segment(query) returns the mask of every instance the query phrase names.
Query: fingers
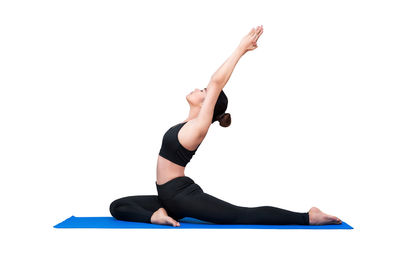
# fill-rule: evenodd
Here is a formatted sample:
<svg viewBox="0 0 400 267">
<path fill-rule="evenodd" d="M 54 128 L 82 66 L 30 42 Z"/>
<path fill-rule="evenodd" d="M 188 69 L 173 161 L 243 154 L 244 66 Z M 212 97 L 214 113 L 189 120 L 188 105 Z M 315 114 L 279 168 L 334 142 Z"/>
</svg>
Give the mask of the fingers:
<svg viewBox="0 0 400 267">
<path fill-rule="evenodd" d="M 251 34 L 251 38 L 252 37 L 258 36 L 257 35 L 259 32 L 261 28 L 262 27 L 258 26 L 254 29 L 253 27 Z"/>
<path fill-rule="evenodd" d="M 248 34 L 249 35 L 251 36 L 255 30 L 253 27 Z"/>
<path fill-rule="evenodd" d="M 248 34 L 248 35 L 252 35 L 254 36 L 259 33 L 262 32 L 263 28 L 263 25 L 259 26 L 258 26 L 255 28 L 253 27 Z"/>
<path fill-rule="evenodd" d="M 263 27 L 261 24 L 261 27 L 260 27 L 256 36 L 255 42 L 256 41 L 257 42 L 259 37 L 260 37 L 263 32 Z"/>
<path fill-rule="evenodd" d="M 255 32 L 254 32 L 252 37 L 253 37 L 255 41 L 258 39 L 261 34 L 263 30 L 264 29 L 260 26 L 258 26 Z"/>
</svg>

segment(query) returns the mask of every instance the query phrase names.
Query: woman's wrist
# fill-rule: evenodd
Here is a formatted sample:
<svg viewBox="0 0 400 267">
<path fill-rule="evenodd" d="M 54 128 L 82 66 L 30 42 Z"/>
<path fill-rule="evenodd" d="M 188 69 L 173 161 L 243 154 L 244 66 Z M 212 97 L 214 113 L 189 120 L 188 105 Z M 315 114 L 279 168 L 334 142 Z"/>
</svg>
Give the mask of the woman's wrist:
<svg viewBox="0 0 400 267">
<path fill-rule="evenodd" d="M 243 55 L 247 52 L 244 48 L 239 45 L 236 49 L 235 52 L 236 52 L 242 56 Z"/>
</svg>

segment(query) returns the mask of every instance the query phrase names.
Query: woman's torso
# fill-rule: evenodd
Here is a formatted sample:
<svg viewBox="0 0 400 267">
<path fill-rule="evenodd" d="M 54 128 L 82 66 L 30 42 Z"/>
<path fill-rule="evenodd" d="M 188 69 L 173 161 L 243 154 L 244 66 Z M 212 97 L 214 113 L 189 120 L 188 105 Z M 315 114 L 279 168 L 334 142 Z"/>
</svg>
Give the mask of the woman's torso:
<svg viewBox="0 0 400 267">
<path fill-rule="evenodd" d="M 158 154 L 157 167 L 157 184 L 161 185 L 177 177 L 184 176 L 185 167 L 177 164 L 159 155 Z M 181 145 L 186 149 L 190 151 L 196 150 L 205 137 L 200 135 L 197 130 L 194 126 L 193 120 L 188 120 L 182 127 L 178 132 L 178 140 Z"/>
</svg>

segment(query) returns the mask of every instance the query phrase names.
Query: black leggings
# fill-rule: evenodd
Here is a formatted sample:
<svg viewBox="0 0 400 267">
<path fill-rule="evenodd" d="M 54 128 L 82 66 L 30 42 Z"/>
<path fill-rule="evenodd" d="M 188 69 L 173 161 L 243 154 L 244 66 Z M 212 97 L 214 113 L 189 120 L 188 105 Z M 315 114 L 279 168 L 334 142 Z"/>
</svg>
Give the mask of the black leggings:
<svg viewBox="0 0 400 267">
<path fill-rule="evenodd" d="M 243 224 L 284 225 L 288 224 L 309 225 L 309 217 L 308 213 L 304 213 L 294 212 L 270 206 L 250 207 L 243 207 L 234 205 L 203 192 L 200 186 L 195 183 L 192 179 L 186 176 L 182 176 L 173 179 L 161 185 L 156 184 L 158 195 L 145 195 L 131 196 L 118 199 L 112 202 L 110 206 L 110 211 L 113 217 L 119 220 L 141 222 L 146 222 L 151 223 L 150 219 L 153 213 L 161 207 L 165 208 L 169 216 L 177 220 L 179 220 L 185 217 L 190 217 L 218 224 Z"/>
</svg>

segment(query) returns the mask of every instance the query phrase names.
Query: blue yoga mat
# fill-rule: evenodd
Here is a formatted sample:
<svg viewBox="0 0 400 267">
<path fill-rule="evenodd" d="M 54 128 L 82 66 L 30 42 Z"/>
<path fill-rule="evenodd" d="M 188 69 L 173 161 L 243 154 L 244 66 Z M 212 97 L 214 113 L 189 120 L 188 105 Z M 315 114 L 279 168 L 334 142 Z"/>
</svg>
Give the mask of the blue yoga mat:
<svg viewBox="0 0 400 267">
<path fill-rule="evenodd" d="M 137 228 L 141 229 L 146 228 L 178 229 L 197 229 L 201 228 L 212 229 L 311 229 L 309 230 L 318 229 L 352 229 L 354 228 L 342 221 L 342 224 L 336 225 L 311 226 L 309 225 L 226 225 L 216 224 L 204 221 L 189 217 L 186 217 L 180 220 L 180 226 L 176 227 L 171 226 L 137 222 L 130 222 L 117 220 L 112 217 L 79 217 L 71 216 L 71 217 L 54 226 L 54 228 L 114 228 L 124 229 Z"/>
</svg>

